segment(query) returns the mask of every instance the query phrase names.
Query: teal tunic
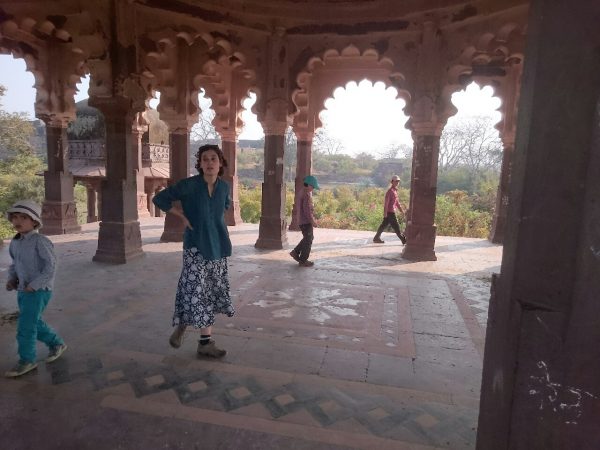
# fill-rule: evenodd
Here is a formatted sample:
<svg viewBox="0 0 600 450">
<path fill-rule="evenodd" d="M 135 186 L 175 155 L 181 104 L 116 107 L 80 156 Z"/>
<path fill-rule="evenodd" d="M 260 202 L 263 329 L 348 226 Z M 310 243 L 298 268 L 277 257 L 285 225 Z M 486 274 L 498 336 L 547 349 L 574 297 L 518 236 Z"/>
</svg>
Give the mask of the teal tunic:
<svg viewBox="0 0 600 450">
<path fill-rule="evenodd" d="M 196 175 L 182 180 L 158 193 L 152 201 L 157 207 L 166 212 L 170 210 L 174 201 L 180 201 L 185 215 L 194 229 L 185 228 L 183 243 L 184 249 L 196 248 L 201 255 L 207 260 L 216 260 L 226 257 L 231 256 L 232 248 L 224 217 L 224 211 L 230 207 L 229 185 L 218 177 L 211 197 L 208 192 L 208 186 L 202 175 Z"/>
</svg>

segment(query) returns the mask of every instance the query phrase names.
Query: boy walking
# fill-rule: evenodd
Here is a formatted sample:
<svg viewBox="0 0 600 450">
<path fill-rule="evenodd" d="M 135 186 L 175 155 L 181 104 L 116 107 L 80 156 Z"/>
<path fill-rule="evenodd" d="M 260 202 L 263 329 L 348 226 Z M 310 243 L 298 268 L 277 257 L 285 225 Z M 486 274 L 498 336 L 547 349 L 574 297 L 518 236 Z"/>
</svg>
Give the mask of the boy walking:
<svg viewBox="0 0 600 450">
<path fill-rule="evenodd" d="M 17 296 L 19 311 L 17 334 L 19 361 L 13 368 L 5 373 L 6 377 L 18 377 L 36 368 L 36 340 L 40 340 L 49 347 L 49 354 L 45 361 L 49 363 L 60 357 L 67 347 L 62 339 L 42 319 L 42 314 L 51 298 L 56 268 L 56 258 L 52 242 L 37 231 L 42 225 L 40 205 L 30 200 L 22 200 L 14 204 L 7 212 L 7 217 L 17 232 L 9 245 L 9 253 L 12 259 L 8 272 L 7 290 L 17 290 Z"/>
<path fill-rule="evenodd" d="M 319 189 L 318 180 L 313 176 L 309 175 L 304 178 L 304 187 L 299 207 L 299 224 L 303 237 L 297 246 L 290 252 L 290 256 L 302 267 L 311 267 L 315 264 L 308 259 L 310 254 L 313 240 L 313 227 L 317 227 L 318 223 L 314 216 L 314 211 L 312 199 L 312 192 Z"/>
<path fill-rule="evenodd" d="M 406 237 L 400 230 L 399 224 L 396 217 L 395 211 L 397 207 L 402 213 L 405 213 L 399 201 L 398 196 L 397 189 L 399 182 L 399 177 L 395 174 L 391 180 L 391 185 L 386 193 L 384 203 L 384 218 L 379 227 L 373 240 L 374 243 L 384 243 L 380 236 L 384 229 L 385 229 L 389 224 L 404 245 L 406 242 Z"/>
</svg>

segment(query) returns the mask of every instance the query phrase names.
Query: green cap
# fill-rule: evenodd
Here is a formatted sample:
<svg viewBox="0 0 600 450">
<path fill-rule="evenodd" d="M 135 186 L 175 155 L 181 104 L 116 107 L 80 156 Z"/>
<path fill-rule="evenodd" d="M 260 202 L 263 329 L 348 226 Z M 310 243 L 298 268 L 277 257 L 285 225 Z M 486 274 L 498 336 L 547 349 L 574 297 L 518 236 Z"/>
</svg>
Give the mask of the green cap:
<svg viewBox="0 0 600 450">
<path fill-rule="evenodd" d="M 303 182 L 311 186 L 316 190 L 320 189 L 319 186 L 319 185 L 317 180 L 315 176 L 309 175 L 304 178 Z"/>
</svg>

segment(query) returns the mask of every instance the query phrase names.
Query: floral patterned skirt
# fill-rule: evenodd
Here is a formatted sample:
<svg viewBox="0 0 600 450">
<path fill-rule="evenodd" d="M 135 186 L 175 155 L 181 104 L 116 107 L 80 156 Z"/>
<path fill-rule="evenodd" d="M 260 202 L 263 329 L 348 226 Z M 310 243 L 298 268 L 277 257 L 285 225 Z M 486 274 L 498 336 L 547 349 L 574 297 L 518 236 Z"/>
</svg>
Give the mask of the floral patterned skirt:
<svg viewBox="0 0 600 450">
<path fill-rule="evenodd" d="M 227 261 L 226 257 L 216 260 L 205 260 L 196 248 L 183 249 L 183 266 L 178 285 L 175 302 L 175 310 L 173 318 L 173 325 L 186 325 L 201 328 L 209 327 L 215 323 L 215 314 L 225 314 L 231 318 L 235 312 L 231 300 Z"/>
</svg>

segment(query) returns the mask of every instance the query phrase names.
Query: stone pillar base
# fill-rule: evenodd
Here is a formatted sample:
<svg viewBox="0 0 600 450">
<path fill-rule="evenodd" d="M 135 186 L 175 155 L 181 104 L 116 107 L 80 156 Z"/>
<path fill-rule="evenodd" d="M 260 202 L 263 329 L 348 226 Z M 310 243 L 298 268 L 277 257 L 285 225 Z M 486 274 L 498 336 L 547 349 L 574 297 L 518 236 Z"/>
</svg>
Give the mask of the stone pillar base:
<svg viewBox="0 0 600 450">
<path fill-rule="evenodd" d="M 404 247 L 402 254 L 402 258 L 415 261 L 436 261 L 437 259 L 434 249 L 436 233 L 436 225 L 417 225 L 409 222 L 405 232 L 407 240 L 407 243 Z"/>
<path fill-rule="evenodd" d="M 401 255 L 403 259 L 414 261 L 437 261 L 437 258 L 433 249 L 416 245 L 412 245 L 407 243 L 404 248 Z"/>
<path fill-rule="evenodd" d="M 151 217 L 150 213 L 147 207 L 147 197 L 145 193 L 142 193 L 138 192 L 137 195 L 137 210 L 138 218 L 145 217 Z"/>
<path fill-rule="evenodd" d="M 288 243 L 285 231 L 287 226 L 286 220 L 278 217 L 274 218 L 267 218 L 263 216 L 260 220 L 259 229 L 259 237 L 255 244 L 255 248 L 270 249 L 283 249 Z"/>
<path fill-rule="evenodd" d="M 151 217 L 150 211 L 148 209 L 148 200 L 146 192 L 143 190 L 145 182 L 143 174 L 138 173 L 136 176 L 137 202 L 137 210 L 138 218 L 143 218 Z"/>
<path fill-rule="evenodd" d="M 44 234 L 49 235 L 57 235 L 77 232 L 81 231 L 81 227 L 77 224 L 77 211 L 75 202 L 59 202 L 49 201 L 45 200 L 42 205 L 42 216 L 43 226 L 40 231 Z"/>
<path fill-rule="evenodd" d="M 185 228 L 183 223 L 180 218 L 172 214 L 165 214 L 164 230 L 160 239 L 161 242 L 183 242 L 183 235 Z"/>
<path fill-rule="evenodd" d="M 127 222 L 129 223 L 105 222 L 99 223 L 98 246 L 97 251 L 92 261 L 116 264 L 122 264 L 139 257 L 143 256 L 140 226 L 139 221 Z"/>
</svg>

